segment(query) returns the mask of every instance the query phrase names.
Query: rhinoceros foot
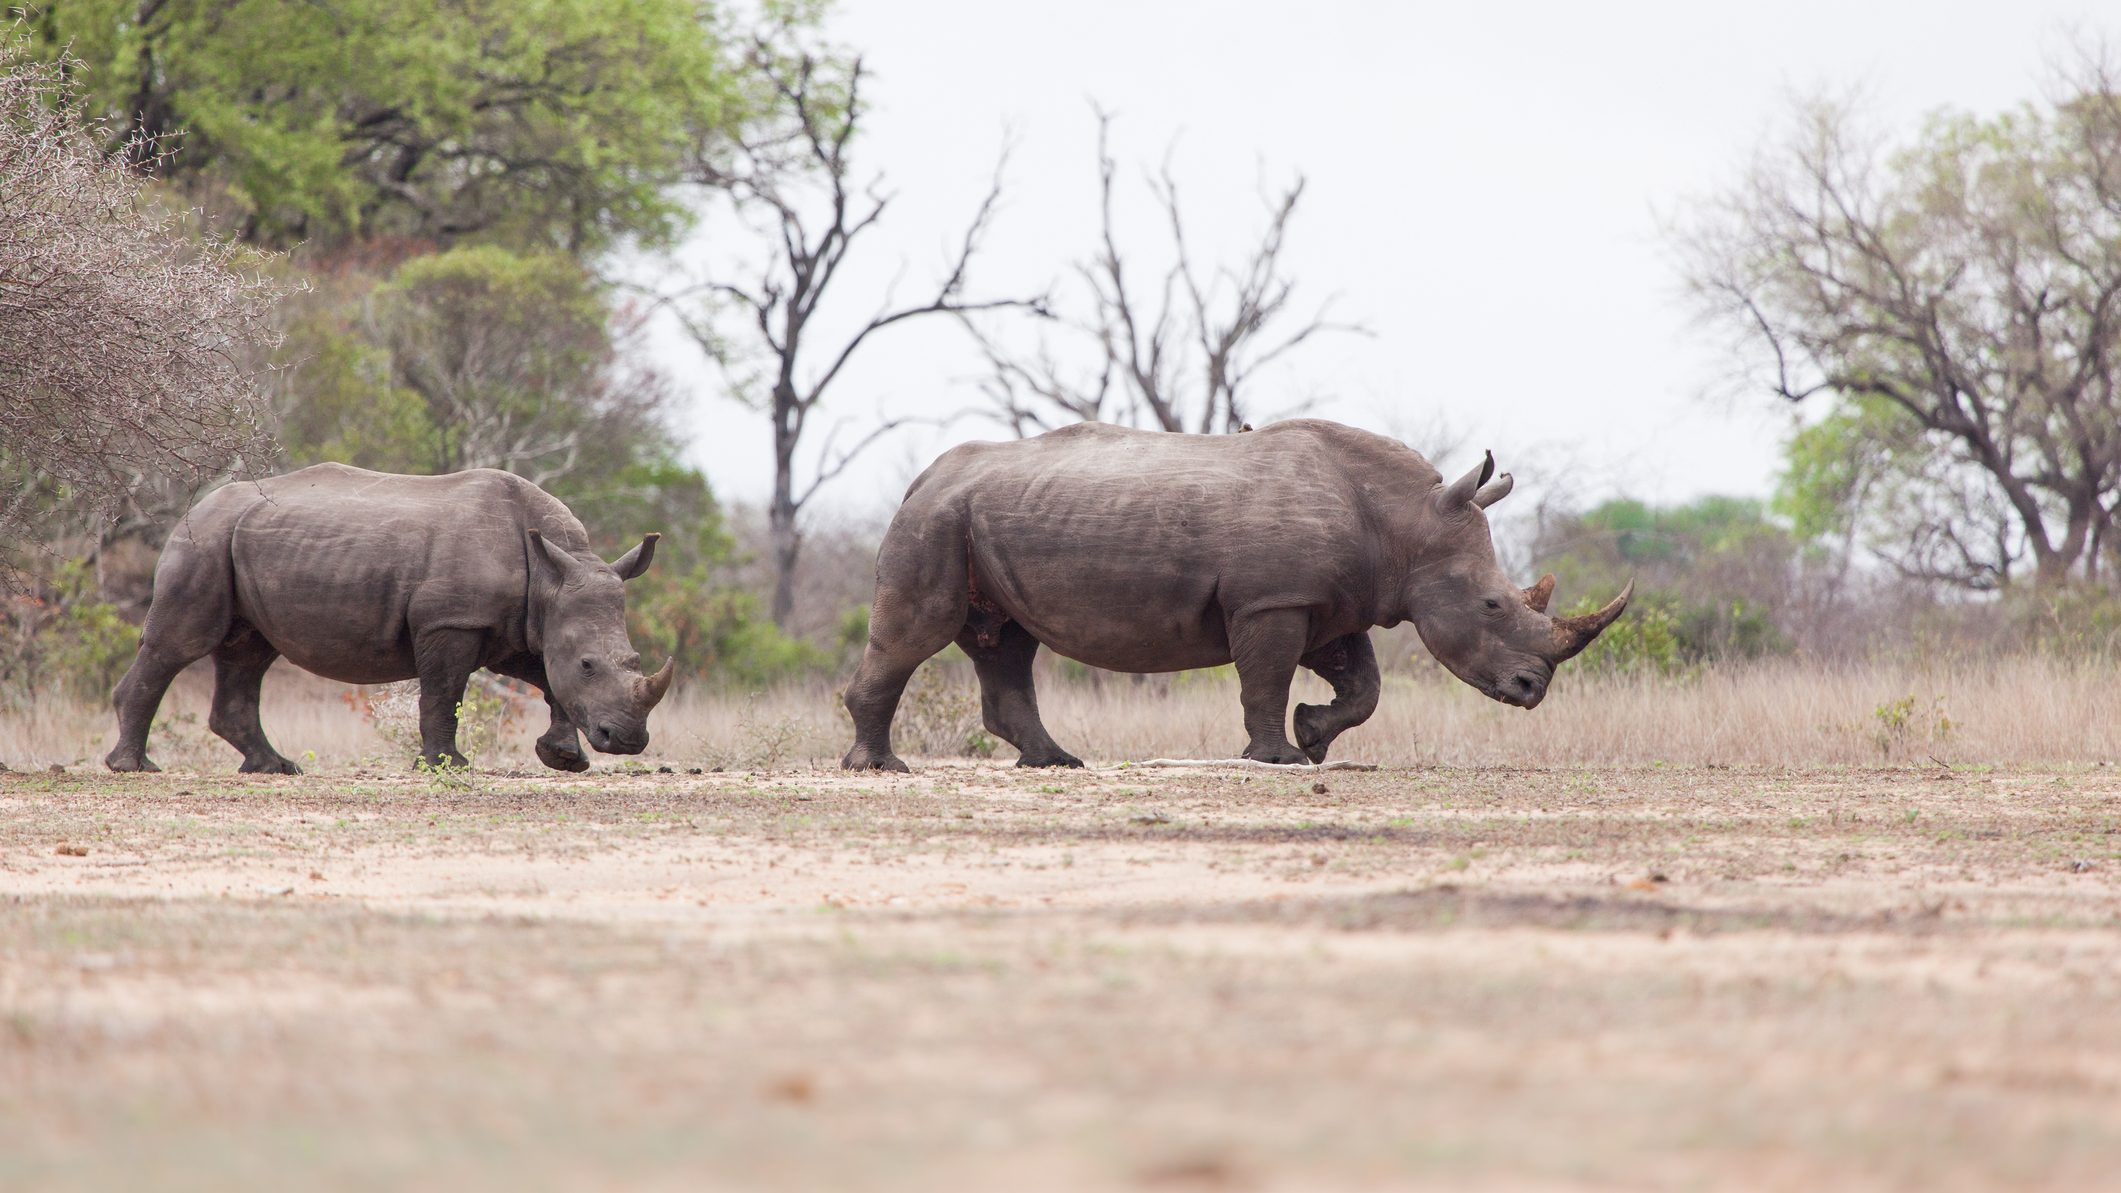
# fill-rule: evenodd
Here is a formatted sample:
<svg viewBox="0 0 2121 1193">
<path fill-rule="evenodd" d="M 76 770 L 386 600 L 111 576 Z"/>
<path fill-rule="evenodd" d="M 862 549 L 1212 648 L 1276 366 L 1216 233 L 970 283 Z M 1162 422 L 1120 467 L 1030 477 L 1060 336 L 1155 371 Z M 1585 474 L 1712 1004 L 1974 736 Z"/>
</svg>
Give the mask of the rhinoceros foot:
<svg viewBox="0 0 2121 1193">
<path fill-rule="evenodd" d="M 274 754 L 269 756 L 256 758 L 247 758 L 239 768 L 239 773 L 298 775 L 302 773 L 298 765 L 285 757 Z"/>
<path fill-rule="evenodd" d="M 587 771 L 591 764 L 577 743 L 569 742 L 557 743 L 539 739 L 535 744 L 535 750 L 540 761 L 550 768 L 564 771 L 577 772 Z"/>
<path fill-rule="evenodd" d="M 106 765 L 111 771 L 123 773 L 140 772 L 158 772 L 162 769 L 155 764 L 142 752 L 128 752 L 114 749 L 105 759 Z"/>
<path fill-rule="evenodd" d="M 1064 751 L 1058 751 L 1041 755 L 1023 754 L 1015 765 L 1021 768 L 1082 768 L 1086 765 L 1081 759 Z"/>
<path fill-rule="evenodd" d="M 842 758 L 843 769 L 862 770 L 879 770 L 909 772 L 910 768 L 903 760 L 890 753 L 874 753 L 858 744 Z"/>
<path fill-rule="evenodd" d="M 1276 745 L 1247 747 L 1242 757 L 1255 761 L 1279 765 L 1302 765 L 1309 761 L 1303 752 L 1286 743 Z"/>
<path fill-rule="evenodd" d="M 1294 719 L 1295 739 L 1307 760 L 1315 764 L 1323 761 L 1331 744 L 1331 735 L 1328 730 L 1328 706 L 1300 704 L 1295 708 Z"/>
</svg>

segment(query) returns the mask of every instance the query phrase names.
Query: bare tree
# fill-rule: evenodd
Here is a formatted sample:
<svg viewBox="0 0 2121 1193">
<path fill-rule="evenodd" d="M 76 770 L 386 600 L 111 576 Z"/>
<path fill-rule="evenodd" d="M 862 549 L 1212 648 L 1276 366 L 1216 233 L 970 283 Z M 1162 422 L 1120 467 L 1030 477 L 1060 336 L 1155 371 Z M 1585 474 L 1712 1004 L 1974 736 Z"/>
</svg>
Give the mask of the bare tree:
<svg viewBox="0 0 2121 1193">
<path fill-rule="evenodd" d="M 1263 192 L 1267 219 L 1257 242 L 1239 265 L 1203 269 L 1194 257 L 1175 175 L 1168 159 L 1148 185 L 1159 203 L 1169 235 L 1172 263 L 1144 285 L 1121 241 L 1114 210 L 1119 170 L 1110 148 L 1111 113 L 1097 108 L 1101 228 L 1098 251 L 1075 269 L 1087 314 L 1060 321 L 1078 348 L 1059 350 L 1044 336 L 1029 354 L 1014 352 L 968 319 L 990 366 L 982 385 L 996 417 L 1021 437 L 1082 420 L 1112 422 L 1170 431 L 1233 432 L 1256 416 L 1246 384 L 1257 372 L 1323 332 L 1365 330 L 1328 319 L 1330 299 L 1296 324 L 1295 281 L 1288 275 L 1283 255 L 1288 231 L 1306 187 L 1301 175 L 1280 191 Z M 1078 365 L 1083 342 L 1091 345 L 1088 367 Z"/>
<path fill-rule="evenodd" d="M 106 155 L 99 146 L 101 131 L 81 118 L 68 60 L 36 64 L 0 33 L 0 254 L 0 485 L 0 542 L 30 537 L 33 520 L 62 507 L 107 518 L 153 479 L 192 487 L 233 469 L 270 464 L 272 445 L 253 377 L 272 341 L 267 314 L 277 289 L 257 271 L 258 259 L 228 242 L 186 237 L 179 216 L 156 204 L 124 154 Z M 133 144 L 130 159 L 154 152 L 153 146 Z"/>
<path fill-rule="evenodd" d="M 1975 588 L 1999 587 L 2027 555 L 2040 585 L 2098 573 L 2101 550 L 2118 547 L 2112 532 L 2121 489 L 2121 90 L 2107 61 L 2087 58 L 2059 102 L 1990 121 L 1939 116 L 1916 145 L 1898 154 L 1859 133 L 1844 106 L 1820 101 L 1804 107 L 1798 131 L 1679 234 L 1691 286 L 1703 309 L 1754 351 L 1770 391 L 1793 404 L 1819 398 L 1836 404 L 1832 419 L 1800 435 L 1798 464 L 1872 522 L 1874 546 L 1905 574 Z"/>
<path fill-rule="evenodd" d="M 865 113 L 861 59 L 843 62 L 793 41 L 790 30 L 754 41 L 749 63 L 773 98 L 720 159 L 702 167 L 702 182 L 727 195 L 771 247 L 771 258 L 754 281 L 712 280 L 700 289 L 714 300 L 704 314 L 676 308 L 689 333 L 731 380 L 736 395 L 761 407 L 771 418 L 775 483 L 767 513 L 774 560 L 773 619 L 785 628 L 794 603 L 796 573 L 803 541 L 800 520 L 804 507 L 861 453 L 913 419 L 887 416 L 848 443 L 841 440 L 844 420 L 827 427 L 808 468 L 799 457 L 834 384 L 860 348 L 880 331 L 923 317 L 1012 307 L 1043 311 L 1042 297 L 967 299 L 968 272 L 1000 197 L 1000 170 L 964 233 L 944 276 L 925 299 L 900 306 L 889 298 L 850 336 L 820 339 L 812 325 L 858 238 L 878 224 L 890 202 L 877 175 L 858 181 L 850 147 Z M 735 340 L 724 334 L 725 319 L 733 309 L 740 332 Z"/>
</svg>

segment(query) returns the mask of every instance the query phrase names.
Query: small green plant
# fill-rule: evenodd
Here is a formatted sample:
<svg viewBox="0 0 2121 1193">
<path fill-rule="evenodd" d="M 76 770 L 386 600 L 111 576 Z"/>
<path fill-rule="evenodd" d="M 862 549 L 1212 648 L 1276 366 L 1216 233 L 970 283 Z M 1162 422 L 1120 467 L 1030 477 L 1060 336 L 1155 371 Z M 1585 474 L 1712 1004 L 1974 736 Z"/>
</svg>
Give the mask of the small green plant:
<svg viewBox="0 0 2121 1193">
<path fill-rule="evenodd" d="M 468 761 L 460 763 L 445 759 L 431 763 L 423 756 L 415 759 L 415 770 L 432 781 L 435 785 L 454 790 L 468 789 L 472 784 L 471 774 L 472 768 Z"/>
<path fill-rule="evenodd" d="M 1925 703 L 1912 694 L 1880 704 L 1873 711 L 1872 739 L 1884 759 L 1907 756 L 1917 749 L 1930 749 L 1947 741 L 1956 726 L 1946 712 L 1941 698 L 1932 698 Z"/>
<path fill-rule="evenodd" d="M 515 720 L 514 702 L 497 688 L 491 688 L 474 680 L 456 707 L 458 722 L 458 749 L 466 757 L 475 761 L 492 749 Z"/>
</svg>

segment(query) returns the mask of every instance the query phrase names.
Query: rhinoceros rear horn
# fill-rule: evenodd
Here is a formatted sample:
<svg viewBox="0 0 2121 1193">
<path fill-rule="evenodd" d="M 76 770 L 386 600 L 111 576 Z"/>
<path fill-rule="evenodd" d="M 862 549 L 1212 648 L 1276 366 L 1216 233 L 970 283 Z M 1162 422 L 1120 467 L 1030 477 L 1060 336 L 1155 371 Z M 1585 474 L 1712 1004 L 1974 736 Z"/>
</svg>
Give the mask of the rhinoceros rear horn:
<svg viewBox="0 0 2121 1193">
<path fill-rule="evenodd" d="M 1472 503 L 1482 487 L 1494 474 L 1494 464 L 1492 452 L 1485 452 L 1482 464 L 1441 490 L 1438 499 L 1439 504 L 1446 510 L 1454 510 Z"/>
<path fill-rule="evenodd" d="M 1554 651 L 1550 659 L 1557 664 L 1580 653 L 1622 614 L 1632 595 L 1633 583 L 1632 578 L 1619 595 L 1601 609 L 1593 613 L 1554 619 Z"/>
<path fill-rule="evenodd" d="M 1556 576 L 1552 573 L 1548 573 L 1532 586 L 1523 591 L 1524 602 L 1532 611 L 1545 613 L 1556 585 Z"/>
<path fill-rule="evenodd" d="M 1488 508 L 1508 495 L 1513 490 L 1514 482 L 1512 474 L 1505 472 L 1498 476 L 1491 482 L 1484 484 L 1476 491 L 1472 500 L 1474 504 L 1484 509 Z"/>
<path fill-rule="evenodd" d="M 639 698 L 644 712 L 655 707 L 666 696 L 674 678 L 674 658 L 667 661 L 661 669 L 652 675 L 642 677 L 637 681 Z"/>
</svg>

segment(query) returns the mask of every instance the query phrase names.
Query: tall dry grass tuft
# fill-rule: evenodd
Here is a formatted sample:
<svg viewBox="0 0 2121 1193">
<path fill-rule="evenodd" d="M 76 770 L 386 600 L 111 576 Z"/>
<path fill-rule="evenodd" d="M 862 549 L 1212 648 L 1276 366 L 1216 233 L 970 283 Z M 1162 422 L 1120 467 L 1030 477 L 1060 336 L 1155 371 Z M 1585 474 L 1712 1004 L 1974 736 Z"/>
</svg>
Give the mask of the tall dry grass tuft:
<svg viewBox="0 0 2121 1193">
<path fill-rule="evenodd" d="M 1333 757 L 1397 765 L 1569 766 L 1726 764 L 1810 766 L 1942 761 L 1955 764 L 2088 763 L 2121 760 L 2121 669 L 2112 664 L 2026 657 L 1945 665 L 1868 662 L 1833 668 L 1782 661 L 1715 667 L 1685 678 L 1562 675 L 1544 704 L 1530 712 L 1493 703 L 1455 681 L 1391 677 L 1375 718 L 1339 739 Z M 1212 674 L 1095 684 L 1045 679 L 1041 704 L 1056 739 L 1096 764 L 1161 757 L 1228 757 L 1243 747 L 1234 679 Z M 850 728 L 833 689 L 818 683 L 750 694 L 694 689 L 675 691 L 651 721 L 654 743 L 640 764 L 751 769 L 833 764 L 849 743 Z M 360 763 L 409 767 L 337 686 L 280 668 L 267 681 L 266 726 L 283 753 L 327 767 Z M 113 727 L 107 709 L 46 699 L 0 717 L 0 760 L 18 768 L 95 763 L 109 747 Z M 232 770 L 237 756 L 205 729 L 209 677 L 194 673 L 174 688 L 150 744 L 165 767 Z M 543 708 L 533 703 L 504 726 L 482 762 L 490 767 L 537 769 L 530 743 L 544 725 Z M 943 668 L 919 698 L 959 708 L 973 695 L 969 674 Z M 1307 675 L 1297 682 L 1296 700 L 1324 703 L 1330 690 Z M 979 734 L 954 749 L 931 731 L 938 753 L 977 752 Z M 1002 744 L 993 756 L 1007 762 L 1014 753 Z"/>
</svg>

